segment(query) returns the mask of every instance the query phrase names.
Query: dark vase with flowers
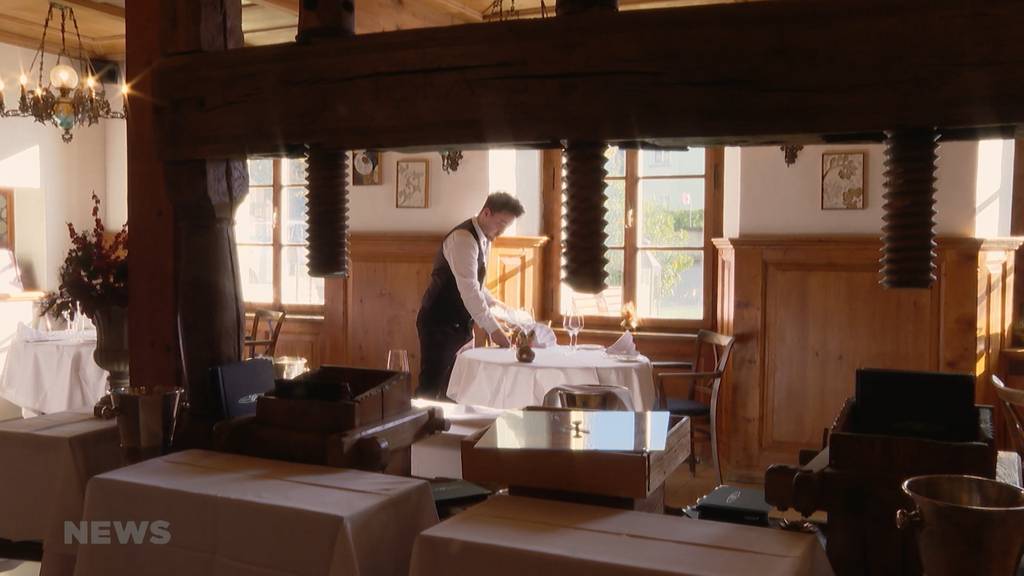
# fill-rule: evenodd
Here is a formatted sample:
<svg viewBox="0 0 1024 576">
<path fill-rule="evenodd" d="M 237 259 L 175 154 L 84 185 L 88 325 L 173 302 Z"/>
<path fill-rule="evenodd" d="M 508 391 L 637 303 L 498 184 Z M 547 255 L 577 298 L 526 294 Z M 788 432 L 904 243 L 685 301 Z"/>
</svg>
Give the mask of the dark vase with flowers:
<svg viewBox="0 0 1024 576">
<path fill-rule="evenodd" d="M 92 230 L 79 232 L 68 222 L 71 247 L 60 269 L 60 284 L 58 290 L 48 294 L 43 301 L 41 314 L 56 316 L 66 314 L 73 320 L 79 311 L 93 321 L 97 329 L 97 342 L 94 359 L 99 366 L 109 372 L 108 385 L 111 391 L 128 385 L 128 307 L 127 225 L 111 237 L 107 235 L 99 214 L 100 202 L 94 192 L 92 214 L 94 225 Z"/>
</svg>

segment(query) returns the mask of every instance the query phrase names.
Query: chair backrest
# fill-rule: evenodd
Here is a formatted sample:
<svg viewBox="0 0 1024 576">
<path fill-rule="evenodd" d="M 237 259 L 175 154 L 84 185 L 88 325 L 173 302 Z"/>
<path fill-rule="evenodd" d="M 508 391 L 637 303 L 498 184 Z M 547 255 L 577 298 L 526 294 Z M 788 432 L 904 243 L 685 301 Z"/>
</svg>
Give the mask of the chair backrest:
<svg viewBox="0 0 1024 576">
<path fill-rule="evenodd" d="M 554 387 L 545 394 L 541 405 L 545 407 L 607 410 L 633 411 L 632 403 L 626 390 L 622 388 L 599 385 L 564 385 Z"/>
<path fill-rule="evenodd" d="M 696 357 L 694 363 L 695 371 L 704 371 L 718 373 L 715 377 L 704 382 L 711 382 L 700 387 L 699 382 L 694 383 L 695 389 L 704 389 L 709 396 L 709 414 L 711 434 L 711 445 L 717 485 L 722 485 L 723 479 L 719 445 L 721 438 L 718 428 L 718 403 L 722 381 L 736 338 L 705 330 L 700 330 L 697 336 Z M 704 370 L 705 366 L 711 369 Z"/>
<path fill-rule="evenodd" d="M 694 360 L 693 364 L 695 372 L 715 372 L 724 373 L 735 341 L 734 337 L 721 334 L 707 330 L 700 330 L 697 335 Z M 719 385 L 721 377 L 705 381 L 703 385 L 699 384 L 695 387 L 713 396 L 717 393 L 715 389 Z"/>
<path fill-rule="evenodd" d="M 274 356 L 276 350 L 276 346 L 286 315 L 285 311 L 280 311 L 265 309 L 259 309 L 254 312 L 253 322 L 250 334 L 250 343 L 246 345 L 250 346 L 250 357 L 255 356 L 257 347 L 261 346 L 265 347 L 263 354 L 267 356 Z M 259 339 L 260 331 L 260 325 L 266 322 L 268 338 L 264 339 Z"/>
<path fill-rule="evenodd" d="M 1024 390 L 1011 388 L 1007 387 L 994 373 L 992 376 L 992 383 L 996 390 L 997 395 L 1003 403 L 1013 427 L 1016 431 L 1016 438 L 1014 443 L 1018 451 L 1024 451 Z"/>
<path fill-rule="evenodd" d="M 256 413 L 256 401 L 259 396 L 273 389 L 275 384 L 273 364 L 269 359 L 257 358 L 210 368 L 212 382 L 218 391 L 221 402 L 222 418 L 233 418 Z"/>
</svg>

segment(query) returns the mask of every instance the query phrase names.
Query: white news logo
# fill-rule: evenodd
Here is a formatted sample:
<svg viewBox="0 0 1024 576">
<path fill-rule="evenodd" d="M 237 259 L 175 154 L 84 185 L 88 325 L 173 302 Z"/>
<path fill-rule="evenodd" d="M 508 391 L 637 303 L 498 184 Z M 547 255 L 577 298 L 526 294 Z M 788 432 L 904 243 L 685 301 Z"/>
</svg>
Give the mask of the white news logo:
<svg viewBox="0 0 1024 576">
<path fill-rule="evenodd" d="M 171 540 L 170 525 L 168 521 L 95 521 L 64 522 L 64 544 L 71 544 L 141 544 L 145 543 L 156 544 L 168 544 Z"/>
</svg>

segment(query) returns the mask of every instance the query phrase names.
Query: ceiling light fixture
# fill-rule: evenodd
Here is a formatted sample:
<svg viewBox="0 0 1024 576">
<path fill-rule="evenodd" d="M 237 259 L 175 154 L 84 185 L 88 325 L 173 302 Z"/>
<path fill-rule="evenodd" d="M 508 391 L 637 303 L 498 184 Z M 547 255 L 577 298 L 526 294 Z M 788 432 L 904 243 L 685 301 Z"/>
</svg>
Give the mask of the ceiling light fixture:
<svg viewBox="0 0 1024 576">
<path fill-rule="evenodd" d="M 22 72 L 19 78 L 20 94 L 17 109 L 6 110 L 4 103 L 4 83 L 0 78 L 0 117 L 30 117 L 43 124 L 50 123 L 62 130 L 61 139 L 66 143 L 71 142 L 73 137 L 71 130 L 76 126 L 92 126 L 102 119 L 126 119 L 129 86 L 124 82 L 121 89 L 124 108 L 119 112 L 112 111 L 103 87 L 90 60 L 85 54 L 76 18 L 72 8 L 51 1 L 48 9 L 41 41 L 28 72 L 34 74 L 38 60 L 38 80 L 35 89 L 29 89 L 29 75 Z M 60 16 L 61 49 L 57 56 L 57 62 L 48 72 L 49 84 L 44 86 L 46 36 L 52 19 L 57 12 Z M 74 29 L 75 37 L 78 43 L 77 58 L 69 54 L 66 35 L 66 29 L 69 19 Z"/>
</svg>

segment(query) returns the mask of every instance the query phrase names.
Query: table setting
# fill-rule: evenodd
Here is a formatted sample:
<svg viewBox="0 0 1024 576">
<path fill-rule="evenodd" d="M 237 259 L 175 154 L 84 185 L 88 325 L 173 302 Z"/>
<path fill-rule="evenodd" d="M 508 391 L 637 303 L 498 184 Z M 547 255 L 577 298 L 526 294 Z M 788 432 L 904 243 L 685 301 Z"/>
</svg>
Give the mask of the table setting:
<svg viewBox="0 0 1024 576">
<path fill-rule="evenodd" d="M 638 352 L 631 332 L 627 330 L 617 341 L 607 348 L 592 344 L 576 344 L 576 338 L 583 325 L 583 315 L 569 313 L 565 316 L 571 344 L 567 346 L 559 345 L 549 324 L 534 321 L 528 311 L 511 310 L 496 315 L 513 331 L 513 342 L 520 345 L 511 350 L 504 348 L 473 348 L 464 351 L 456 358 L 446 395 L 457 403 L 508 409 L 516 409 L 541 405 L 546 394 L 554 388 L 578 386 L 606 386 L 621 389 L 628 398 L 631 410 L 651 410 L 655 404 L 655 391 L 650 360 Z M 529 360 L 523 360 L 522 345 L 528 345 L 532 353 Z"/>
<path fill-rule="evenodd" d="M 107 372 L 95 363 L 93 356 L 97 343 L 96 331 L 83 328 L 50 331 L 19 324 L 0 377 L 0 397 L 20 407 L 25 417 L 71 410 L 91 408 L 106 391 Z"/>
</svg>

